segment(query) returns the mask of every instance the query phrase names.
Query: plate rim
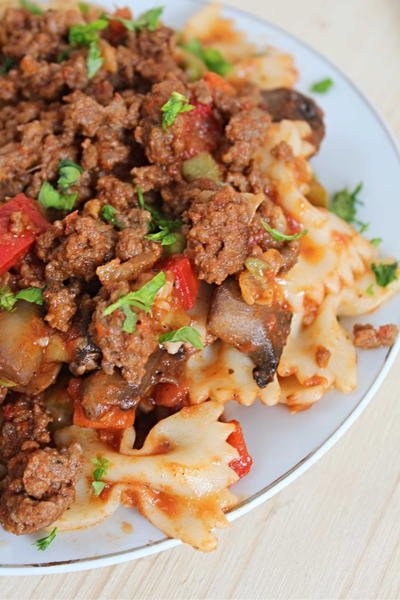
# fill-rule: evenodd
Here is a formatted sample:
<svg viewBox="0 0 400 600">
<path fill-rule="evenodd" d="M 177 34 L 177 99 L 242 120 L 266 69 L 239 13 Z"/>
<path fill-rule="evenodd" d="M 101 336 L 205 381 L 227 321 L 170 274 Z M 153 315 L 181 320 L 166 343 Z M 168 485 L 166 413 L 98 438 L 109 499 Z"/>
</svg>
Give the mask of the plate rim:
<svg viewBox="0 0 400 600">
<path fill-rule="evenodd" d="M 254 509 L 278 493 L 304 473 L 324 455 L 350 428 L 366 408 L 382 384 L 400 351 L 400 335 L 393 346 L 389 349 L 384 359 L 383 367 L 370 386 L 350 413 L 344 418 L 330 435 L 293 466 L 269 484 L 245 500 L 241 502 L 226 514 L 227 520 L 232 522 Z M 22 565 L 0 564 L 0 576 L 41 575 L 75 572 L 115 565 L 156 554 L 182 544 L 178 539 L 165 538 L 132 549 L 103 555 L 62 561 L 20 564 Z M 273 30 L 289 38 L 294 42 L 325 61 L 331 69 L 339 74 L 365 105 L 383 130 L 394 152 L 400 168 L 400 145 L 390 127 L 375 105 L 353 81 L 332 61 L 317 49 L 283 27 L 247 11 L 219 1 L 222 11 L 227 10 L 250 19 L 263 23 Z M 210 3 L 206 0 L 186 0 L 200 8 Z"/>
</svg>

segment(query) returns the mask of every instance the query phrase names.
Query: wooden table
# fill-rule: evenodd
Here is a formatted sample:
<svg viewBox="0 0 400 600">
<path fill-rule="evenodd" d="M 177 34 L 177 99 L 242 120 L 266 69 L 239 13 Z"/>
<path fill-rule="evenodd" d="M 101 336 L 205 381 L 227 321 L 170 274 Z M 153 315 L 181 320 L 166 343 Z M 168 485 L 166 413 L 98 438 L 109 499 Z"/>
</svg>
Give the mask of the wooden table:
<svg viewBox="0 0 400 600">
<path fill-rule="evenodd" d="M 273 499 L 233 524 L 230 530 L 221 533 L 219 549 L 214 553 L 204 555 L 185 547 L 119 566 L 67 575 L 0 578 L 0 599 L 183 599 L 246 599 L 351 598 L 400 599 L 400 481 L 399 476 L 400 422 L 399 359 L 383 386 L 363 415 L 338 444 L 308 472 Z M 347 73 L 375 104 L 399 136 L 400 132 L 400 4 L 399 0 L 304 0 L 297 2 L 290 0 L 230 0 L 229 4 L 244 8 L 291 31 L 325 54 Z"/>
</svg>

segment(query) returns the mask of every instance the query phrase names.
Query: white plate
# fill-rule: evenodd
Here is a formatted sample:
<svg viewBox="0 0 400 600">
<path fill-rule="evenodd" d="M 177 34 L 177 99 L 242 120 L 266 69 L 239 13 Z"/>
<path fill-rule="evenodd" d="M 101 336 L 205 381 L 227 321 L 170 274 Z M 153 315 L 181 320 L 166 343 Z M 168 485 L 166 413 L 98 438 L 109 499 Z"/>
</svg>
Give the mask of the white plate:
<svg viewBox="0 0 400 600">
<path fill-rule="evenodd" d="M 320 153 L 312 163 L 320 179 L 332 192 L 346 186 L 354 186 L 360 181 L 364 182 L 363 198 L 365 205 L 360 212 L 360 220 L 371 223 L 368 236 L 383 238 L 382 250 L 384 254 L 400 257 L 399 216 L 398 191 L 400 187 L 400 158 L 393 139 L 380 118 L 368 102 L 344 75 L 316 52 L 280 29 L 234 9 L 226 9 L 225 14 L 235 20 L 238 27 L 248 33 L 253 41 L 268 42 L 294 55 L 300 74 L 298 89 L 306 93 L 311 83 L 326 77 L 333 78 L 334 86 L 329 94 L 318 96 L 318 101 L 326 113 L 327 134 Z M 311 410 L 293 416 L 283 407 L 268 408 L 258 404 L 245 408 L 232 403 L 225 408 L 228 416 L 240 419 L 254 464 L 250 474 L 234 487 L 234 491 L 243 501 L 227 517 L 233 521 L 276 493 L 302 473 L 327 451 L 359 416 L 382 382 L 400 347 L 399 339 L 393 349 L 360 353 L 358 366 L 359 388 L 348 396 L 332 391 Z M 110 565 L 149 555 L 177 545 L 179 541 L 165 539 L 162 533 L 131 509 L 120 508 L 111 518 L 94 528 L 58 536 L 46 553 L 39 553 L 31 543 L 33 537 L 15 537 L 0 530 L 0 575 L 66 572 Z M 189 16 L 202 5 L 195 0 L 165 0 L 164 21 L 179 29 Z M 398 300 L 393 300 L 376 314 L 363 319 L 357 318 L 358 322 L 386 323 L 398 321 Z M 134 0 L 135 13 L 160 3 Z M 124 521 L 132 524 L 133 532 L 125 534 L 121 526 Z M 129 0 L 121 0 L 120 5 L 131 4 Z"/>
</svg>

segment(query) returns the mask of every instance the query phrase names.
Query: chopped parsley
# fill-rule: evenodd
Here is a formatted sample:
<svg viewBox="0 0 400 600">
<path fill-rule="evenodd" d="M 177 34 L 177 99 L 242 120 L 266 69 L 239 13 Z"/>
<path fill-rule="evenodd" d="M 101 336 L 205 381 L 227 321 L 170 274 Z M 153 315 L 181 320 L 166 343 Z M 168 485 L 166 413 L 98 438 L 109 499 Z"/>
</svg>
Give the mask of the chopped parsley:
<svg viewBox="0 0 400 600">
<path fill-rule="evenodd" d="M 62 194 L 55 189 L 49 182 L 44 182 L 41 187 L 39 192 L 38 201 L 46 208 L 53 208 L 61 210 L 71 211 L 75 204 L 76 199 L 78 195 L 77 192 L 69 194 Z"/>
<path fill-rule="evenodd" d="M 310 88 L 311 91 L 315 93 L 324 94 L 328 92 L 333 86 L 334 84 L 332 79 L 330 78 L 326 78 L 324 79 L 314 83 Z"/>
<path fill-rule="evenodd" d="M 26 288 L 21 290 L 15 294 L 8 287 L 4 287 L 0 289 L 0 308 L 3 310 L 9 311 L 13 309 L 14 306 L 18 300 L 22 300 L 39 305 L 43 305 L 43 288 L 34 288 L 36 287 Z"/>
<path fill-rule="evenodd" d="M 194 348 L 199 349 L 203 349 L 203 344 L 200 335 L 197 330 L 190 326 L 184 326 L 177 330 L 166 333 L 161 335 L 159 339 L 160 344 L 164 344 L 166 342 L 183 342 L 191 344 Z"/>
<path fill-rule="evenodd" d="M 89 12 L 90 7 L 88 6 L 90 5 L 85 2 L 78 2 L 78 6 L 81 12 L 84 16 L 87 16 Z"/>
<path fill-rule="evenodd" d="M 29 11 L 32 15 L 40 15 L 44 14 L 44 10 L 42 9 L 37 5 L 29 0 L 20 0 L 20 6 L 25 9 Z"/>
<path fill-rule="evenodd" d="M 75 184 L 79 179 L 84 169 L 79 165 L 67 159 L 65 159 L 60 161 L 59 170 L 58 187 L 63 191 L 67 191 L 69 187 Z"/>
<path fill-rule="evenodd" d="M 65 60 L 69 58 L 71 51 L 72 50 L 64 50 L 60 52 L 56 60 L 57 63 L 59 64 L 63 62 Z"/>
<path fill-rule="evenodd" d="M 199 40 L 193 38 L 188 43 L 183 45 L 183 48 L 187 51 L 196 56 L 205 64 L 208 70 L 216 73 L 222 76 L 226 76 L 233 68 L 232 64 L 228 62 L 218 50 L 210 47 L 205 48 Z"/>
<path fill-rule="evenodd" d="M 39 539 L 31 544 L 36 546 L 38 550 L 43 551 L 45 551 L 51 543 L 52 543 L 56 536 L 57 528 L 52 528 L 54 529 L 50 532 L 48 536 Z"/>
<path fill-rule="evenodd" d="M 115 302 L 107 307 L 103 312 L 103 316 L 107 316 L 121 307 L 125 315 L 125 320 L 122 329 L 130 333 L 134 332 L 136 324 L 135 318 L 132 311 L 127 310 L 126 306 L 130 309 L 133 306 L 149 314 L 153 305 L 156 295 L 166 282 L 166 277 L 165 272 L 161 271 L 138 290 L 131 292 L 120 298 Z"/>
<path fill-rule="evenodd" d="M 101 457 L 92 458 L 92 462 L 96 468 L 93 472 L 93 477 L 94 481 L 92 483 L 92 488 L 95 496 L 99 496 L 103 490 L 106 484 L 105 482 L 101 480 L 104 476 L 109 466 L 109 460 L 105 458 Z"/>
<path fill-rule="evenodd" d="M 356 218 L 357 210 L 357 204 L 362 204 L 358 196 L 364 185 L 360 182 L 351 193 L 347 188 L 335 193 L 330 203 L 329 210 L 350 224 L 359 225 L 361 233 L 365 232 L 369 225 L 370 224 L 363 223 Z"/>
<path fill-rule="evenodd" d="M 132 32 L 146 28 L 151 31 L 155 31 L 158 27 L 159 19 L 164 9 L 163 7 L 157 7 L 149 10 L 140 15 L 137 20 L 132 20 L 126 19 L 116 16 L 112 16 L 104 15 L 106 19 L 117 21 L 124 25 L 124 26 L 128 31 Z"/>
<path fill-rule="evenodd" d="M 101 211 L 101 216 L 104 221 L 112 223 L 113 225 L 119 229 L 123 229 L 123 225 L 121 223 L 116 217 L 117 210 L 111 205 L 106 204 L 108 205 L 104 205 Z"/>
<path fill-rule="evenodd" d="M 144 197 L 141 188 L 137 185 L 136 190 L 139 207 L 144 210 L 150 212 L 152 218 L 149 223 L 149 232 L 145 237 L 150 240 L 160 243 L 164 246 L 168 246 L 174 244 L 177 238 L 175 233 L 172 232 L 181 226 L 180 221 L 173 221 L 166 218 L 156 208 L 145 203 Z"/>
<path fill-rule="evenodd" d="M 109 23 L 107 18 L 102 17 L 94 21 L 84 25 L 75 25 L 70 28 L 69 33 L 69 41 L 72 46 L 83 46 L 89 48 L 86 61 L 87 67 L 87 73 L 88 79 L 92 79 L 97 72 L 101 67 L 104 61 L 102 57 L 99 45 L 100 38 L 98 32 L 107 28 Z"/>
<path fill-rule="evenodd" d="M 104 61 L 103 57 L 102 57 L 100 48 L 98 43 L 94 42 L 90 44 L 87 57 L 87 73 L 88 79 L 92 79 L 97 72 L 101 67 Z"/>
<path fill-rule="evenodd" d="M 366 289 L 365 291 L 367 295 L 372 296 L 374 295 L 374 285 L 372 284 L 370 284 Z"/>
<path fill-rule="evenodd" d="M 122 331 L 130 334 L 134 333 L 138 319 L 137 315 L 131 308 L 127 303 L 121 307 L 121 309 L 126 317 L 122 326 Z"/>
<path fill-rule="evenodd" d="M 371 244 L 376 247 L 380 245 L 382 242 L 383 241 L 382 238 L 372 238 L 370 241 Z"/>
<path fill-rule="evenodd" d="M 179 114 L 193 110 L 195 107 L 189 103 L 189 99 L 181 93 L 174 91 L 168 101 L 161 107 L 161 111 L 163 114 L 162 123 L 163 129 L 167 129 L 170 126 L 175 122 L 176 118 Z"/>
<path fill-rule="evenodd" d="M 12 68 L 15 64 L 15 60 L 9 56 L 5 56 L 3 60 L 3 63 L 0 69 L 0 74 L 2 75 L 6 75 Z"/>
<path fill-rule="evenodd" d="M 371 267 L 375 275 L 376 283 L 381 287 L 385 287 L 395 280 L 397 279 L 397 272 L 398 262 L 396 261 L 390 264 L 380 264 L 378 265 L 374 263 L 371 264 Z"/>
<path fill-rule="evenodd" d="M 272 236 L 274 240 L 279 241 L 290 241 L 298 239 L 307 234 L 309 230 L 305 229 L 298 233 L 291 235 L 287 235 L 273 228 L 271 228 L 267 222 L 261 219 L 261 223 L 268 233 Z"/>
</svg>

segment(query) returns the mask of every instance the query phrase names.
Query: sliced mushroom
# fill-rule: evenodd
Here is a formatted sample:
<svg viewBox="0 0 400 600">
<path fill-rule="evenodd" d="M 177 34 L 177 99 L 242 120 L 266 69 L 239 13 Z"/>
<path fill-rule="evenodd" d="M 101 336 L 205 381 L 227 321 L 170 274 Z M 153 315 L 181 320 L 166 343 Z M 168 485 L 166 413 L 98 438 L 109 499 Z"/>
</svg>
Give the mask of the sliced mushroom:
<svg viewBox="0 0 400 600">
<path fill-rule="evenodd" d="M 248 354 L 255 364 L 253 376 L 258 386 L 262 388 L 271 382 L 276 372 L 282 351 L 289 333 L 292 314 L 288 311 L 279 306 L 270 307 L 259 305 L 249 305 L 245 303 L 241 295 L 239 286 L 235 279 L 229 278 L 221 285 L 216 288 L 212 302 L 208 322 L 208 328 L 212 334 L 232 345 L 240 351 Z"/>
<path fill-rule="evenodd" d="M 290 88 L 278 88 L 273 90 L 262 91 L 262 100 L 261 107 L 269 113 L 273 122 L 278 122 L 284 119 L 293 120 L 304 120 L 311 126 L 312 133 L 309 139 L 310 143 L 316 148 L 317 153 L 325 134 L 325 127 L 323 119 L 324 114 L 314 100 Z"/>
</svg>

